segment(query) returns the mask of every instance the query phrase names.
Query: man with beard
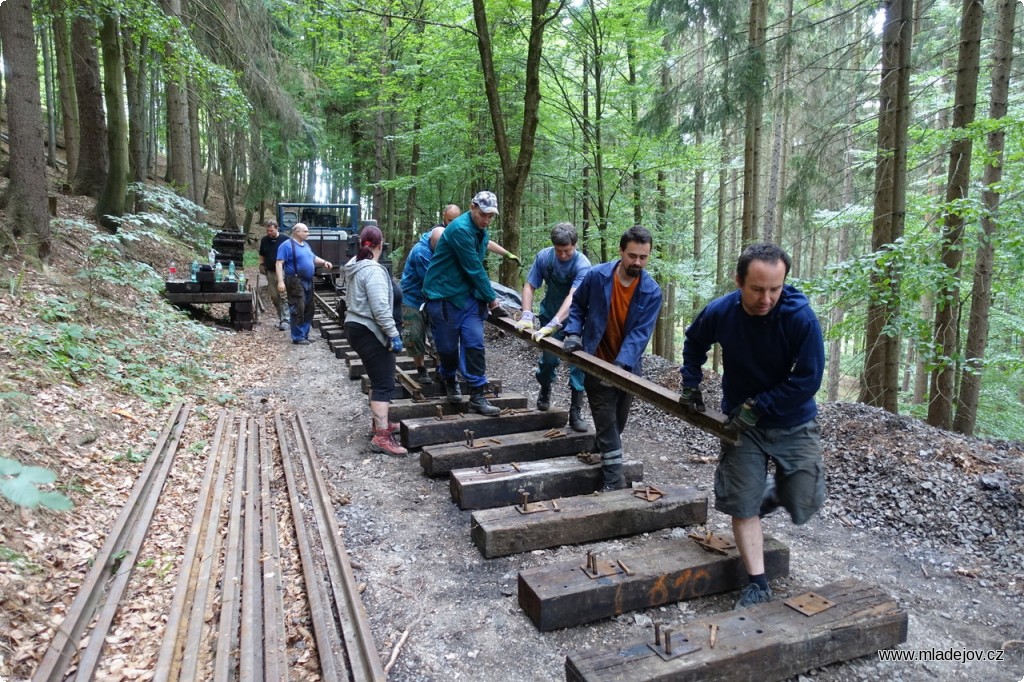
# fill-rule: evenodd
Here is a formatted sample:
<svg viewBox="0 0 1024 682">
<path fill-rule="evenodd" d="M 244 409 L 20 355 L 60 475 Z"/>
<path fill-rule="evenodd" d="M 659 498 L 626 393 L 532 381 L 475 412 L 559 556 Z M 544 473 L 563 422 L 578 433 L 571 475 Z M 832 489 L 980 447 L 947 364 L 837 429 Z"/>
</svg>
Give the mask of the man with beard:
<svg viewBox="0 0 1024 682">
<path fill-rule="evenodd" d="M 646 228 L 635 224 L 620 237 L 620 259 L 592 267 L 574 294 L 565 331 L 564 351 L 571 352 L 582 350 L 637 375 L 641 374 L 641 357 L 653 333 L 662 302 L 661 288 L 644 269 L 649 261 L 652 247 L 652 236 Z M 596 440 L 602 459 L 603 491 L 625 488 L 621 438 L 634 396 L 590 374 L 585 376 L 584 385 L 596 429 Z"/>
</svg>

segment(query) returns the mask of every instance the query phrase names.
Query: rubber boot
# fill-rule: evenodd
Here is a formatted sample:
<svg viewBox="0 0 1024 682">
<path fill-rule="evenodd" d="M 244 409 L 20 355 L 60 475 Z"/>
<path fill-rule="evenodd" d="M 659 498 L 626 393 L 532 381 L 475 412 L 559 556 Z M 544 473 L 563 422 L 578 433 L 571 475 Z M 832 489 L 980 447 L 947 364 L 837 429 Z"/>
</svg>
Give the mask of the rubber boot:
<svg viewBox="0 0 1024 682">
<path fill-rule="evenodd" d="M 426 367 L 417 367 L 417 376 L 416 380 L 418 384 L 425 385 L 429 385 L 433 384 L 433 380 L 430 376 L 428 372 Z"/>
<path fill-rule="evenodd" d="M 622 461 L 623 451 L 621 449 L 606 453 L 602 453 L 602 467 L 603 485 L 600 492 L 607 492 L 622 489 L 626 487 L 623 471 L 623 466 Z"/>
<path fill-rule="evenodd" d="M 469 404 L 469 411 L 477 413 L 486 416 L 496 416 L 501 412 L 500 408 L 489 403 L 485 397 L 483 387 L 472 389 Z"/>
<path fill-rule="evenodd" d="M 540 411 L 548 411 L 550 407 L 550 397 L 551 389 L 550 385 L 543 385 L 542 383 L 536 402 L 536 408 Z"/>
<path fill-rule="evenodd" d="M 569 425 L 572 430 L 579 432 L 585 432 L 589 430 L 589 425 L 584 419 L 582 415 L 584 392 L 571 389 L 571 402 L 569 414 Z"/>
<path fill-rule="evenodd" d="M 372 452 L 380 452 L 393 457 L 405 457 L 409 452 L 396 441 L 393 434 L 387 429 L 376 430 L 373 438 L 370 443 Z"/>
<path fill-rule="evenodd" d="M 463 401 L 463 397 L 457 377 L 448 378 L 440 377 L 441 380 L 445 388 L 448 402 L 452 404 L 461 404 Z"/>
</svg>

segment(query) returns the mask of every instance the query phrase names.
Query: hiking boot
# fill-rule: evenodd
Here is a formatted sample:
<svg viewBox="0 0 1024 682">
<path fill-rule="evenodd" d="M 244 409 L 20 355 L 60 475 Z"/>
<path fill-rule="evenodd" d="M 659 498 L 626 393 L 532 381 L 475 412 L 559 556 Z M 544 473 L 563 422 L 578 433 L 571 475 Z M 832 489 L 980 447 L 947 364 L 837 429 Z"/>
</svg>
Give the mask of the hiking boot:
<svg viewBox="0 0 1024 682">
<path fill-rule="evenodd" d="M 417 376 L 416 380 L 421 386 L 434 384 L 433 380 L 429 374 L 426 367 L 417 367 Z"/>
<path fill-rule="evenodd" d="M 463 397 L 459 383 L 456 377 L 449 378 L 439 377 L 444 385 L 448 402 L 452 404 L 461 404 L 463 401 Z"/>
<path fill-rule="evenodd" d="M 588 431 L 589 426 L 582 416 L 583 399 L 584 395 L 582 391 L 571 390 L 571 402 L 569 414 L 569 425 L 573 431 L 584 432 Z"/>
<path fill-rule="evenodd" d="M 770 479 L 766 483 L 761 502 L 759 513 L 759 517 L 763 518 L 779 509 L 781 503 L 776 494 L 776 485 L 774 480 Z"/>
<path fill-rule="evenodd" d="M 500 408 L 489 403 L 484 395 L 483 387 L 472 390 L 469 402 L 469 411 L 477 413 L 486 416 L 496 416 L 501 412 Z"/>
<path fill-rule="evenodd" d="M 383 453 L 390 456 L 397 457 L 405 457 L 409 452 L 396 441 L 393 434 L 387 429 L 381 429 L 375 431 L 374 435 L 370 443 L 371 451 Z"/>
<path fill-rule="evenodd" d="M 400 430 L 401 424 L 398 422 L 392 422 L 388 421 L 388 431 L 396 436 L 400 434 Z M 376 425 L 371 417 L 371 428 L 368 434 L 372 437 L 376 432 Z"/>
<path fill-rule="evenodd" d="M 748 608 L 754 605 L 767 602 L 771 600 L 773 596 L 771 588 L 763 589 L 755 583 L 749 583 L 742 591 L 739 599 L 734 606 L 734 610 L 739 610 Z"/>
<path fill-rule="evenodd" d="M 550 397 L 551 389 L 550 385 L 541 385 L 536 402 L 536 409 L 540 411 L 548 411 L 550 407 Z"/>
<path fill-rule="evenodd" d="M 606 453 L 601 453 L 603 485 L 600 492 L 606 492 L 623 489 L 627 486 L 626 485 L 623 469 L 622 459 L 623 451 L 621 449 Z"/>
</svg>

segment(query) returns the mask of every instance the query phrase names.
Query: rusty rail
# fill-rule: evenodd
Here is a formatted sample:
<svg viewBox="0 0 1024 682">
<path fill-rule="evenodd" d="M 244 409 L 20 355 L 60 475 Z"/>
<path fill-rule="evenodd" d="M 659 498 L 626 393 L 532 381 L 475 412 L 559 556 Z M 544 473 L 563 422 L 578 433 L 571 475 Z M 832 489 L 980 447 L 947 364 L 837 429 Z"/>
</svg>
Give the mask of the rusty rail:
<svg viewBox="0 0 1024 682">
<path fill-rule="evenodd" d="M 181 434 L 191 410 L 191 404 L 177 403 L 174 408 L 126 502 L 122 512 L 115 521 L 86 578 L 71 605 L 63 623 L 57 631 L 32 678 L 34 682 L 63 680 L 86 628 L 93 622 L 88 644 L 80 653 L 76 676 L 82 679 L 91 679 L 121 598 L 128 583 L 139 551 L 144 541 L 155 511 L 156 504 L 174 461 Z"/>
<path fill-rule="evenodd" d="M 564 360 L 578 366 L 586 372 L 638 397 L 660 409 L 727 442 L 738 444 L 737 436 L 725 429 L 728 418 L 721 413 L 710 409 L 703 413 L 692 412 L 682 407 L 679 394 L 643 378 L 635 375 L 583 351 L 565 352 L 561 341 L 547 337 L 538 342 L 534 341 L 530 332 L 517 330 L 511 318 L 490 318 L 490 322 L 500 329 L 555 355 Z"/>
</svg>

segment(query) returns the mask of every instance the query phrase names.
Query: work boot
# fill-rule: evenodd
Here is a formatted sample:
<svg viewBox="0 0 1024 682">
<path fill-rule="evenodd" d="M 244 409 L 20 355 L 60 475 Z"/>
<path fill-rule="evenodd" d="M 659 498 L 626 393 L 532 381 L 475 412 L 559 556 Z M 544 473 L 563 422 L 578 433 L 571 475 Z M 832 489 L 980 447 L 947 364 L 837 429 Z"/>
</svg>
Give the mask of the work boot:
<svg viewBox="0 0 1024 682">
<path fill-rule="evenodd" d="M 536 402 L 536 409 L 540 411 L 548 411 L 550 407 L 550 397 L 551 389 L 550 385 L 543 385 L 542 383 Z"/>
<path fill-rule="evenodd" d="M 750 583 L 742 590 L 741 595 L 734 606 L 734 610 L 742 610 L 754 605 L 767 602 L 772 599 L 773 594 L 770 588 L 764 589 L 755 583 Z"/>
<path fill-rule="evenodd" d="M 440 378 L 445 388 L 448 402 L 452 404 L 461 404 L 463 401 L 463 397 L 457 377 L 447 378 L 439 375 Z"/>
<path fill-rule="evenodd" d="M 602 461 L 602 469 L 603 485 L 600 492 L 607 492 L 622 489 L 626 487 L 622 461 L 623 451 L 621 449 L 606 453 L 602 453 L 601 457 Z"/>
<path fill-rule="evenodd" d="M 374 436 L 371 441 L 371 450 L 375 452 L 380 452 L 393 457 L 405 457 L 409 452 L 397 442 L 389 429 L 380 429 L 375 431 Z"/>
<path fill-rule="evenodd" d="M 571 392 L 571 402 L 569 414 L 569 425 L 573 431 L 584 432 L 588 431 L 589 427 L 588 423 L 583 418 L 582 413 L 584 393 L 573 389 Z"/>
<path fill-rule="evenodd" d="M 469 411 L 478 413 L 484 416 L 497 416 L 502 410 L 498 407 L 493 405 L 485 398 L 483 387 L 472 388 L 469 404 Z"/>
<path fill-rule="evenodd" d="M 388 431 L 397 436 L 400 432 L 401 423 L 397 422 L 392 422 L 388 421 Z M 377 429 L 376 425 L 373 419 L 371 417 L 371 424 L 370 435 L 371 437 L 376 434 Z"/>
<path fill-rule="evenodd" d="M 417 367 L 417 382 L 421 385 L 429 385 L 433 384 L 433 380 L 430 376 L 425 366 Z"/>
</svg>

